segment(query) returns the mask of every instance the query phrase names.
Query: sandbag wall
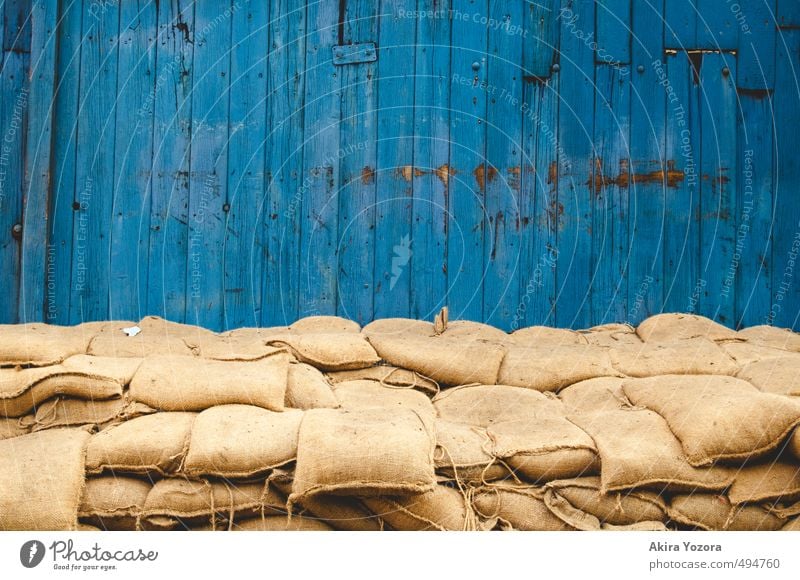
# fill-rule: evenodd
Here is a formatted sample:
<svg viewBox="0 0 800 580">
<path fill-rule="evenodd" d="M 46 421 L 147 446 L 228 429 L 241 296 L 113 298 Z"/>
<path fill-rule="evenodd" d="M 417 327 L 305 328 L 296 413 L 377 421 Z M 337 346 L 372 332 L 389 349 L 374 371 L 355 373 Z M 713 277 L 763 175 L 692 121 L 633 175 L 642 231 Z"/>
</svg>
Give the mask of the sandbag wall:
<svg viewBox="0 0 800 580">
<path fill-rule="evenodd" d="M 800 530 L 800 335 L 767 326 L 735 332 L 699 316 L 663 313 L 636 327 L 610 325 L 579 331 L 532 327 L 509 333 L 478 323 L 447 320 L 445 311 L 433 323 L 402 319 L 379 320 L 364 327 L 337 317 L 313 317 L 284 328 L 241 329 L 220 334 L 151 317 L 135 322 L 89 323 L 70 328 L 37 324 L 0 327 L 0 529 L 217 530 L 590 530 L 605 529 Z"/>
</svg>

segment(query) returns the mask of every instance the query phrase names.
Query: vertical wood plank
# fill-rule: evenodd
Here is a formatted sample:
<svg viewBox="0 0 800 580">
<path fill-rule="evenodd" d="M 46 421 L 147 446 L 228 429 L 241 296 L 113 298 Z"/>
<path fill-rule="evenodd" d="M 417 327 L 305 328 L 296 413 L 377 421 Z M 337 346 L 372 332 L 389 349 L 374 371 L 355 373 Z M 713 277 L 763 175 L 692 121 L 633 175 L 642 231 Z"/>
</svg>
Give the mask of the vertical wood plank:
<svg viewBox="0 0 800 580">
<path fill-rule="evenodd" d="M 26 78 L 31 47 L 30 2 L 19 0 L 7 0 L 0 6 L 4 26 L 0 64 L 0 84 L 3 96 L 0 102 L 0 267 L 3 273 L 0 289 L 6 298 L 0 306 L 0 320 L 16 320 L 20 302 L 21 242 L 20 232 L 14 233 L 14 226 L 22 223 L 24 178 L 24 157 L 27 121 L 31 87 Z"/>
<path fill-rule="evenodd" d="M 558 172 L 558 109 L 559 105 L 558 74 L 552 70 L 558 59 L 559 31 L 559 1 L 549 0 L 547 2 L 526 4 L 523 44 L 523 111 L 522 120 L 523 142 L 520 206 L 520 219 L 524 232 L 520 264 L 520 301 L 509 326 L 513 330 L 531 325 L 553 323 L 555 302 L 556 267 L 558 259 L 556 222 L 558 203 L 557 194 Z"/>
<path fill-rule="evenodd" d="M 338 266 L 337 279 L 338 293 L 337 314 L 364 324 L 372 320 L 373 304 L 374 231 L 377 116 L 375 92 L 377 65 L 373 62 L 340 66 L 342 78 L 342 116 L 338 158 L 340 174 L 338 192 L 338 209 L 339 217 L 337 243 Z M 368 0 L 351 0 L 347 5 L 344 33 L 344 43 L 361 43 L 376 41 L 378 25 L 377 4 Z"/>
<path fill-rule="evenodd" d="M 700 246 L 701 276 L 709 283 L 700 299 L 700 313 L 729 326 L 734 326 L 735 302 L 735 283 L 737 275 L 738 263 L 734 258 L 737 222 L 736 209 L 736 197 L 738 178 L 736 139 L 737 99 L 734 81 L 736 77 L 736 57 L 720 53 L 708 53 L 703 56 L 700 72 L 701 98 L 701 230 Z"/>
<path fill-rule="evenodd" d="M 268 70 L 268 57 L 264 47 L 269 47 L 270 8 L 268 3 L 260 2 L 239 3 L 232 15 L 230 70 L 230 96 L 227 186 L 229 210 L 225 216 L 224 251 L 224 329 L 258 326 L 261 319 L 261 310 L 264 244 L 261 212 L 265 188 L 265 152 Z"/>
<path fill-rule="evenodd" d="M 775 0 L 741 4 L 744 17 L 739 33 L 739 49 L 737 55 L 737 86 L 740 114 L 737 137 L 739 176 L 737 197 L 739 222 L 737 232 L 735 252 L 740 253 L 739 270 L 735 291 L 736 303 L 736 325 L 742 327 L 763 324 L 768 319 L 771 307 L 772 241 L 772 222 L 774 209 L 772 203 L 774 158 L 773 91 L 775 84 L 775 55 L 776 27 L 773 17 L 776 6 Z"/>
<path fill-rule="evenodd" d="M 413 255 L 411 259 L 411 317 L 430 320 L 447 301 L 447 234 L 448 216 L 447 209 L 452 171 L 449 158 L 449 142 L 450 53 L 449 49 L 451 25 L 448 17 L 418 19 L 415 62 L 414 126 L 414 164 L 421 174 L 413 176 L 413 214 L 412 225 Z M 450 0 L 421 0 L 419 10 L 438 10 L 446 15 L 452 6 Z"/>
<path fill-rule="evenodd" d="M 630 112 L 631 104 L 629 74 L 628 69 L 608 64 L 599 64 L 595 72 L 596 82 L 594 132 L 595 156 L 594 176 L 590 186 L 593 197 L 592 227 L 594 280 L 591 304 L 592 320 L 601 323 L 619 322 L 628 320 L 628 268 L 631 250 L 629 230 L 629 193 L 631 189 L 630 158 Z"/>
<path fill-rule="evenodd" d="M 194 3 L 190 0 L 170 0 L 160 3 L 158 13 L 158 42 L 156 52 L 156 77 L 154 83 L 154 148 L 152 172 L 147 301 L 147 313 L 178 321 L 185 320 L 188 289 L 186 275 L 188 248 L 189 156 L 191 137 L 191 97 L 193 72 L 192 57 L 194 46 Z"/>
<path fill-rule="evenodd" d="M 490 28 L 488 40 L 488 80 L 491 87 L 498 87 L 489 97 L 486 120 L 487 158 L 485 177 L 487 224 L 483 258 L 485 265 L 483 321 L 504 329 L 509 329 L 520 302 L 519 264 L 522 241 L 520 214 L 520 178 L 522 153 L 521 114 L 523 75 L 519 64 L 523 59 L 522 36 L 511 31 L 522 28 L 523 13 L 522 5 L 518 3 L 511 6 L 491 0 L 489 4 L 489 17 L 503 25 Z"/>
<path fill-rule="evenodd" d="M 192 104 L 192 131 L 189 188 L 188 260 L 186 274 L 188 292 L 186 322 L 214 330 L 222 329 L 223 291 L 223 274 L 222 269 L 227 200 L 227 163 L 229 92 L 232 14 L 242 5 L 201 3 L 195 4 Z"/>
<path fill-rule="evenodd" d="M 109 313 L 110 265 L 111 243 L 110 237 L 112 196 L 114 181 L 114 143 L 116 110 L 117 66 L 119 31 L 119 5 L 100 5 L 90 0 L 84 0 L 82 19 L 83 40 L 81 50 L 80 81 L 80 94 L 76 140 L 76 161 L 75 190 L 73 194 L 74 213 L 73 238 L 72 296 L 70 302 L 70 322 L 74 324 L 87 320 L 107 319 Z"/>
<path fill-rule="evenodd" d="M 305 89 L 303 156 L 303 172 L 307 185 L 300 194 L 302 199 L 300 259 L 300 316 L 336 314 L 336 248 L 338 239 L 337 188 L 339 177 L 338 159 L 341 106 L 341 71 L 332 63 L 332 48 L 337 42 L 337 23 L 339 19 L 339 2 L 332 0 L 322 0 L 307 7 L 308 28 L 305 63 L 306 84 Z"/>
<path fill-rule="evenodd" d="M 631 60 L 632 32 L 632 13 L 637 5 L 629 0 L 602 0 L 597 3 L 597 43 L 596 60 L 598 64 L 630 64 Z M 641 8 L 650 9 L 645 3 Z"/>
<path fill-rule="evenodd" d="M 268 65 L 269 92 L 267 105 L 266 170 L 267 190 L 262 225 L 266 242 L 263 271 L 261 309 L 261 324 L 265 326 L 289 324 L 298 317 L 301 276 L 300 241 L 302 205 L 309 183 L 303 168 L 304 101 L 306 88 L 305 64 L 307 19 L 305 6 L 296 7 L 286 0 L 272 0 L 270 7 L 270 46 Z"/>
<path fill-rule="evenodd" d="M 778 0 L 776 17 L 777 23 L 780 28 L 790 30 L 800 27 L 800 3 L 796 2 L 796 0 Z"/>
<path fill-rule="evenodd" d="M 699 48 L 711 50 L 733 50 L 737 48 L 739 28 L 736 19 L 737 8 L 741 11 L 741 4 L 747 4 L 747 2 L 720 2 L 716 0 L 695 0 L 698 13 L 697 28 L 697 40 L 695 48 Z M 755 0 L 752 4 L 763 3 L 763 0 Z"/>
<path fill-rule="evenodd" d="M 697 4 L 699 0 L 664 0 L 664 28 L 665 32 L 664 43 L 665 48 L 681 50 L 687 50 L 696 48 L 698 24 L 698 9 Z"/>
<path fill-rule="evenodd" d="M 414 71 L 416 19 L 408 16 L 417 8 L 414 0 L 381 0 L 378 48 L 378 91 L 377 164 L 380 170 L 376 175 L 375 255 L 374 278 L 374 312 L 376 318 L 399 316 L 408 317 L 410 312 L 410 273 L 414 250 L 411 234 L 411 220 L 413 199 L 412 182 L 414 174 L 418 171 L 414 166 Z"/>
<path fill-rule="evenodd" d="M 595 4 L 572 1 L 566 3 L 567 12 L 561 12 L 561 54 L 560 93 L 563 101 L 559 109 L 559 140 L 568 163 L 566 167 L 560 162 L 558 195 L 560 211 L 558 247 L 559 251 L 558 286 L 556 321 L 559 327 L 586 328 L 592 325 L 591 300 L 593 269 L 591 264 L 592 248 L 592 202 L 588 185 L 593 178 L 593 148 L 592 144 L 595 82 L 594 75 L 594 53 L 584 40 L 589 33 L 594 33 Z"/>
<path fill-rule="evenodd" d="M 487 45 L 488 32 L 486 26 L 472 21 L 469 16 L 473 14 L 486 14 L 487 4 L 485 0 L 453 0 L 453 9 L 468 18 L 454 18 L 452 22 L 450 122 L 450 166 L 456 174 L 450 179 L 447 263 L 449 286 L 448 300 L 452 319 L 482 320 L 483 282 L 486 265 L 483 260 L 485 224 L 485 184 L 486 110 L 489 91 L 485 53 Z"/>
<path fill-rule="evenodd" d="M 628 272 L 628 322 L 635 325 L 644 319 L 662 310 L 664 287 L 665 201 L 668 187 L 673 187 L 666 178 L 671 166 L 665 156 L 665 127 L 667 111 L 675 103 L 667 103 L 667 93 L 662 83 L 667 76 L 663 46 L 664 33 L 663 2 L 650 6 L 633 4 L 633 31 L 631 85 L 631 151 L 630 172 L 643 178 L 631 180 L 629 195 L 630 261 Z"/>
<path fill-rule="evenodd" d="M 155 53 L 157 41 L 157 13 L 155 4 L 144 2 L 125 2 L 120 5 L 120 35 L 118 65 L 117 102 L 114 151 L 114 188 L 107 193 L 112 196 L 109 308 L 109 318 L 119 320 L 139 320 L 144 314 L 147 286 L 147 253 L 149 245 L 149 221 L 151 173 L 153 146 L 153 79 L 155 75 Z"/>
<path fill-rule="evenodd" d="M 39 0 L 31 7 L 31 46 L 29 83 L 28 116 L 24 169 L 25 175 L 22 223 L 23 224 L 19 308 L 16 320 L 22 322 L 42 320 L 55 321 L 55 313 L 50 307 L 49 298 L 54 297 L 55 286 L 50 286 L 50 276 L 54 271 L 53 254 L 48 244 L 48 207 L 51 190 L 51 171 L 52 139 L 57 36 L 58 3 L 52 0 Z M 3 321 L 15 321 L 13 313 Z M 3 272 L 9 272 L 3 266 Z"/>
<path fill-rule="evenodd" d="M 665 312 L 697 312 L 700 296 L 706 291 L 709 282 L 700 276 L 699 268 L 700 170 L 700 101 L 699 72 L 685 51 L 666 55 L 667 87 L 666 140 L 667 177 L 664 252 Z M 674 171 L 674 187 L 670 186 L 669 171 Z"/>
<path fill-rule="evenodd" d="M 800 57 L 800 29 L 780 31 L 776 48 L 776 77 L 774 103 L 774 118 L 780 121 L 775 124 L 775 164 L 776 170 L 773 195 L 774 213 L 775 219 L 773 233 L 772 264 L 772 304 L 767 323 L 797 330 L 800 316 L 800 285 L 798 278 L 797 256 L 800 251 L 800 201 L 797 194 L 797 188 L 800 181 L 800 159 L 797 154 L 797 128 L 800 123 L 800 109 L 797 105 L 800 92 L 797 77 L 797 64 Z"/>
</svg>

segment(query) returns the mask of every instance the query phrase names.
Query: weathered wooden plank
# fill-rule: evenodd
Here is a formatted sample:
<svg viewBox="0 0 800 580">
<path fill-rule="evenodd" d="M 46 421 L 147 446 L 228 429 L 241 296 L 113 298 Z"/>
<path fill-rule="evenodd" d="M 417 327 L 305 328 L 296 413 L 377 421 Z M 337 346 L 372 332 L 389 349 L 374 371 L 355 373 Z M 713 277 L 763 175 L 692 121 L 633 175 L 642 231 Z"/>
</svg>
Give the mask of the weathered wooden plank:
<svg viewBox="0 0 800 580">
<path fill-rule="evenodd" d="M 710 50 L 735 50 L 738 45 L 739 27 L 736 17 L 737 13 L 741 13 L 741 5 L 748 2 L 721 2 L 717 0 L 695 0 L 698 13 L 697 26 L 697 40 L 695 48 L 700 48 Z M 758 0 L 752 4 L 763 3 L 763 0 Z"/>
<path fill-rule="evenodd" d="M 486 129 L 485 122 L 489 88 L 485 56 L 488 34 L 486 26 L 464 18 L 452 20 L 450 123 L 450 168 L 455 173 L 449 184 L 449 210 L 447 261 L 449 288 L 448 299 L 451 318 L 481 320 L 483 303 L 483 281 L 485 270 L 484 256 L 486 167 L 485 163 Z M 463 14 L 485 13 L 487 5 L 486 1 L 472 2 L 464 0 L 453 0 L 453 10 Z"/>
<path fill-rule="evenodd" d="M 300 260 L 300 316 L 319 314 L 336 314 L 336 285 L 337 263 L 336 251 L 338 239 L 337 195 L 339 178 L 339 165 L 338 160 L 341 106 L 341 68 L 334 66 L 332 59 L 332 49 L 338 39 L 339 2 L 332 0 L 322 0 L 307 7 L 308 31 L 306 41 L 305 73 L 306 79 L 305 90 L 303 156 L 304 191 L 298 195 L 302 197 Z"/>
<path fill-rule="evenodd" d="M 545 3 L 527 4 L 526 11 L 523 57 L 522 156 L 522 169 L 520 179 L 520 221 L 524 232 L 520 261 L 520 301 L 510 323 L 511 330 L 537 324 L 553 323 L 555 300 L 556 266 L 558 256 L 556 222 L 558 202 L 557 196 L 558 168 L 558 73 L 551 70 L 558 57 L 558 2 L 550 1 Z M 547 56 L 541 57 L 540 50 L 549 51 Z"/>
<path fill-rule="evenodd" d="M 737 87 L 757 90 L 774 88 L 775 72 L 775 46 L 777 29 L 775 23 L 774 17 L 776 6 L 776 0 L 761 0 L 757 2 L 743 2 L 739 4 L 739 10 L 735 13 L 738 29 L 737 76 Z"/>
<path fill-rule="evenodd" d="M 737 275 L 738 263 L 734 258 L 737 221 L 736 210 L 737 206 L 736 199 L 738 176 L 736 146 L 737 97 L 735 88 L 736 60 L 732 55 L 717 53 L 703 54 L 700 70 L 701 98 L 701 203 L 700 242 L 701 276 L 709 283 L 699 302 L 701 313 L 729 326 L 735 325 L 735 283 Z"/>
<path fill-rule="evenodd" d="M 800 159 L 797 154 L 797 127 L 800 123 L 800 109 L 797 104 L 800 87 L 796 76 L 797 64 L 800 53 L 800 29 L 781 30 L 776 47 L 776 77 L 774 101 L 775 135 L 775 160 L 776 174 L 773 183 L 773 199 L 774 217 L 772 259 L 772 307 L 766 323 L 797 330 L 800 316 L 800 288 L 797 258 L 800 253 L 800 200 L 797 193 L 800 182 Z"/>
<path fill-rule="evenodd" d="M 697 40 L 698 21 L 697 4 L 700 0 L 664 0 L 664 47 L 668 49 L 688 50 L 695 48 Z"/>
<path fill-rule="evenodd" d="M 664 312 L 697 312 L 699 298 L 707 290 L 708 282 L 699 274 L 699 233 L 700 201 L 700 101 L 699 70 L 695 68 L 687 53 L 666 54 L 666 83 L 664 87 L 667 97 L 666 128 L 666 207 L 664 237 L 664 269 L 665 299 Z"/>
<path fill-rule="evenodd" d="M 51 261 L 52 253 L 48 243 L 48 207 L 51 188 L 51 168 L 53 116 L 56 59 L 58 3 L 39 0 L 31 8 L 31 45 L 28 108 L 24 170 L 25 177 L 22 222 L 23 226 L 20 274 L 20 299 L 16 320 L 22 322 L 41 320 L 54 321 L 55 313 L 49 309 L 49 298 L 54 295 L 55 287 L 50 285 L 54 265 Z M 12 321 L 16 319 L 12 316 L 3 320 Z M 2 272 L 11 272 L 4 267 Z"/>
<path fill-rule="evenodd" d="M 631 104 L 630 173 L 636 177 L 631 179 L 629 197 L 630 260 L 628 270 L 628 322 L 635 325 L 645 318 L 661 311 L 663 306 L 664 280 L 665 202 L 668 184 L 666 179 L 670 161 L 665 156 L 665 130 L 667 103 L 665 88 L 661 83 L 667 77 L 663 52 L 663 4 L 647 6 L 633 4 L 633 35 L 631 78 Z"/>
<path fill-rule="evenodd" d="M 114 188 L 107 193 L 112 196 L 109 307 L 109 319 L 138 320 L 144 313 L 147 288 L 147 254 L 149 242 L 149 212 L 153 142 L 153 100 L 157 27 L 156 5 L 127 2 L 120 4 L 120 39 L 118 53 L 117 110 L 114 145 Z"/>
<path fill-rule="evenodd" d="M 777 23 L 780 28 L 788 30 L 800 29 L 800 4 L 795 0 L 778 0 L 776 16 Z"/>
<path fill-rule="evenodd" d="M 52 179 L 50 202 L 48 209 L 49 220 L 47 225 L 49 242 L 47 250 L 47 292 L 45 319 L 49 322 L 63 325 L 69 323 L 70 298 L 72 293 L 72 253 L 74 216 L 73 201 L 76 168 L 75 159 L 78 116 L 80 56 L 82 35 L 81 24 L 82 6 L 80 1 L 76 0 L 70 3 L 62 4 L 58 15 L 56 73 L 57 82 L 53 106 Z"/>
<path fill-rule="evenodd" d="M 99 10 L 95 2 L 84 0 L 82 20 L 83 39 L 80 60 L 80 94 L 76 140 L 76 167 L 74 199 L 72 294 L 70 305 L 70 322 L 74 324 L 87 320 L 107 319 L 109 313 L 110 263 L 111 241 L 109 234 L 111 226 L 112 196 L 114 181 L 114 143 L 116 108 L 117 54 L 119 35 L 119 5 L 105 6 Z"/>
<path fill-rule="evenodd" d="M 628 320 L 628 267 L 632 249 L 629 228 L 629 195 L 632 188 L 630 166 L 631 92 L 629 74 L 620 67 L 612 64 L 601 64 L 596 67 L 595 76 L 594 142 L 595 152 L 594 177 L 589 187 L 593 195 L 592 232 L 593 293 L 591 301 L 592 321 L 600 323 L 619 322 Z"/>
<path fill-rule="evenodd" d="M 267 105 L 266 168 L 267 192 L 262 216 L 266 250 L 262 255 L 263 271 L 261 310 L 261 324 L 265 326 L 289 324 L 298 317 L 301 276 L 300 241 L 303 202 L 309 183 L 303 169 L 303 142 L 304 102 L 306 87 L 305 64 L 307 19 L 305 6 L 296 7 L 286 0 L 272 0 L 270 7 L 269 35 L 271 40 L 268 64 L 269 91 Z"/>
<path fill-rule="evenodd" d="M 342 66 L 340 70 L 342 82 L 342 116 L 339 146 L 339 160 L 340 177 L 338 192 L 338 270 L 337 274 L 338 296 L 337 313 L 363 324 L 371 320 L 373 311 L 373 293 L 374 235 L 377 116 L 376 73 L 377 66 L 373 61 Z M 378 5 L 368 0 L 348 2 L 343 34 L 344 43 L 364 43 L 374 41 L 377 37 L 378 20 L 377 15 Z"/>
<path fill-rule="evenodd" d="M 192 132 L 189 185 L 188 260 L 186 274 L 188 291 L 186 313 L 186 322 L 219 331 L 223 325 L 223 247 L 225 236 L 226 207 L 228 196 L 227 163 L 230 62 L 232 14 L 242 5 L 221 6 L 208 3 L 199 3 L 195 5 L 192 101 Z"/>
<path fill-rule="evenodd" d="M 414 166 L 414 71 L 416 19 L 407 17 L 416 7 L 416 2 L 411 0 L 380 1 L 380 13 L 377 68 L 378 76 L 377 165 L 381 169 L 376 175 L 374 298 L 374 313 L 376 318 L 410 315 L 410 273 L 414 250 L 411 237 L 412 193 L 412 178 L 418 170 Z"/>
<path fill-rule="evenodd" d="M 594 31 L 595 3 L 567 2 L 568 11 L 561 14 L 561 52 L 560 93 L 563 101 L 559 109 L 559 141 L 569 165 L 561 164 L 558 192 L 559 210 L 564 209 L 558 220 L 559 228 L 558 246 L 559 252 L 559 266 L 557 270 L 558 289 L 556 319 L 557 325 L 563 327 L 585 328 L 591 325 L 591 300 L 593 269 L 591 264 L 592 248 L 592 202 L 589 186 L 594 174 L 592 135 L 594 108 L 594 53 L 584 39 Z"/>
<path fill-rule="evenodd" d="M 269 45 L 269 28 L 270 16 L 268 3 L 249 3 L 238 8 L 232 13 L 229 132 L 227 179 L 228 211 L 225 216 L 224 259 L 224 329 L 258 326 L 261 318 L 261 293 L 264 241 L 264 231 L 261 226 L 265 183 L 265 148 L 267 97 L 268 58 L 264 48 Z"/>
<path fill-rule="evenodd" d="M 776 28 L 774 20 L 775 0 L 742 4 L 739 35 L 739 49 L 737 55 L 737 88 L 740 113 L 737 138 L 739 177 L 737 197 L 739 223 L 737 227 L 736 252 L 740 253 L 739 269 L 735 291 L 736 305 L 736 325 L 742 327 L 763 324 L 769 316 L 771 307 L 772 281 L 772 223 L 774 210 L 772 200 L 774 177 L 774 114 L 771 90 L 775 88 L 775 56 Z"/>
<path fill-rule="evenodd" d="M 521 27 L 523 16 L 522 5 L 518 3 L 511 6 L 491 0 L 489 6 L 489 17 L 504 26 L 490 27 L 488 41 L 488 79 L 490 87 L 498 87 L 489 96 L 486 119 L 487 159 L 485 180 L 487 221 L 484 248 L 485 277 L 483 319 L 494 326 L 508 330 L 520 302 L 519 273 L 520 248 L 523 242 L 520 218 L 520 175 L 522 160 L 521 106 L 522 102 L 523 71 L 519 65 L 523 57 L 521 35 L 509 34 L 511 27 Z"/>
<path fill-rule="evenodd" d="M 430 320 L 447 301 L 447 280 L 446 261 L 448 213 L 447 208 L 452 173 L 449 160 L 449 102 L 451 81 L 450 76 L 450 19 L 441 17 L 420 19 L 417 24 L 414 111 L 414 166 L 422 173 L 413 177 L 413 214 L 411 236 L 413 243 L 413 256 L 411 260 L 411 317 Z M 422 0 L 419 10 L 439 10 L 446 14 L 451 8 L 451 0 Z"/>
<path fill-rule="evenodd" d="M 628 0 L 602 0 L 597 2 L 597 47 L 595 57 L 597 64 L 630 64 L 631 60 L 632 32 L 632 13 L 636 6 Z M 640 9 L 650 9 L 646 3 Z M 656 30 L 647 30 L 648 34 L 653 34 Z"/>
<path fill-rule="evenodd" d="M 1 7 L 4 26 L 2 45 L 3 50 L 0 54 L 0 84 L 3 96 L 0 106 L 0 267 L 3 273 L 0 289 L 7 298 L 0 308 L 0 319 L 16 320 L 20 299 L 19 290 L 21 270 L 21 232 L 13 229 L 22 225 L 25 139 L 27 112 L 30 95 L 30 86 L 26 78 L 31 40 L 29 3 L 18 0 L 6 0 Z"/>
<path fill-rule="evenodd" d="M 188 249 L 189 155 L 191 139 L 191 98 L 193 73 L 192 56 L 194 48 L 194 3 L 178 0 L 170 0 L 159 5 L 154 110 L 154 147 L 152 173 L 147 302 L 147 313 L 178 321 L 185 320 L 188 289 L 186 275 Z"/>
</svg>

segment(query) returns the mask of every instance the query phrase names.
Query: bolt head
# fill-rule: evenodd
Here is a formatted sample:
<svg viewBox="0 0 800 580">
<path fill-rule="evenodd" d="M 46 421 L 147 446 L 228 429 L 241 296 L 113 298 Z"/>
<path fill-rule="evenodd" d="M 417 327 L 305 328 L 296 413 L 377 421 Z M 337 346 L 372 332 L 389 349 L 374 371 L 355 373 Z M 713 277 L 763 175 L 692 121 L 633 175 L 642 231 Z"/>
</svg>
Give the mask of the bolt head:
<svg viewBox="0 0 800 580">
<path fill-rule="evenodd" d="M 553 64 L 551 68 L 552 72 L 559 72 L 560 70 L 560 66 L 557 62 L 556 64 Z"/>
<path fill-rule="evenodd" d="M 476 71 L 480 69 L 480 62 L 476 61 L 474 61 L 471 66 L 472 68 L 472 70 Z"/>
<path fill-rule="evenodd" d="M 644 65 L 641 64 L 637 66 L 637 70 L 639 73 L 643 73 L 645 70 L 645 69 Z"/>
</svg>

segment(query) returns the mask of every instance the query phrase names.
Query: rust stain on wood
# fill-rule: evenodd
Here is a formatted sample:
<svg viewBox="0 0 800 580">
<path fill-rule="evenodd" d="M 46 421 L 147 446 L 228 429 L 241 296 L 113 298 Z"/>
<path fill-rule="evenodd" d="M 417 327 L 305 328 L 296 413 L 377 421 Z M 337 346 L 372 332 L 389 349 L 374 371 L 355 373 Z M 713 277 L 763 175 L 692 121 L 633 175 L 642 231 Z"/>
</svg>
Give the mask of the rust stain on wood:
<svg viewBox="0 0 800 580">
<path fill-rule="evenodd" d="M 485 191 L 486 184 L 494 180 L 498 171 L 492 166 L 485 167 L 482 163 L 475 168 L 473 173 L 479 188 L 482 192 Z"/>
<path fill-rule="evenodd" d="M 410 165 L 405 165 L 407 166 L 402 166 L 397 169 L 397 173 L 406 181 L 409 182 L 415 177 L 422 176 L 425 172 Z"/>
<path fill-rule="evenodd" d="M 448 164 L 444 164 L 432 171 L 437 176 L 447 190 L 449 183 L 449 177 L 456 174 L 456 171 L 454 169 L 450 168 Z"/>
<path fill-rule="evenodd" d="M 627 188 L 632 184 L 655 184 L 666 183 L 667 187 L 677 188 L 685 177 L 684 172 L 675 168 L 674 160 L 667 161 L 666 168 L 649 172 L 630 173 L 628 160 L 620 160 L 620 173 L 616 176 L 604 175 L 602 171 L 602 159 L 598 158 L 595 161 L 595 170 L 586 183 L 595 194 L 603 188 L 610 186 L 616 186 L 622 188 Z"/>
<path fill-rule="evenodd" d="M 368 166 L 364 166 L 361 171 L 361 180 L 363 184 L 370 184 L 374 182 L 375 172 L 373 168 Z"/>
<path fill-rule="evenodd" d="M 552 185 L 554 190 L 558 183 L 558 167 L 557 162 L 554 161 L 549 164 L 548 169 L 547 184 Z"/>
</svg>

